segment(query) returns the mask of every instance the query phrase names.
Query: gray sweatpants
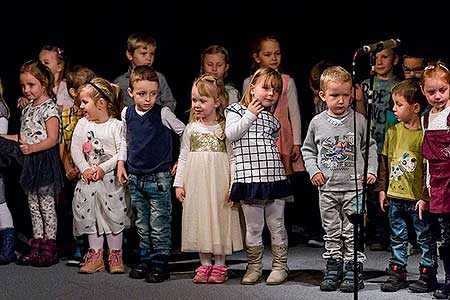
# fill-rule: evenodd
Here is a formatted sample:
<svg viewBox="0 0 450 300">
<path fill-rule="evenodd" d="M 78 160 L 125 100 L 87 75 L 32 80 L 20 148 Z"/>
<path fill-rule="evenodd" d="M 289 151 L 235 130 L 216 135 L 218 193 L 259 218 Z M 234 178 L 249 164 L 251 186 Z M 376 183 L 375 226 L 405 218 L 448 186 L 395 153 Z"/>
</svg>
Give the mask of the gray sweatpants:
<svg viewBox="0 0 450 300">
<path fill-rule="evenodd" d="M 325 251 L 322 255 L 324 259 L 332 258 L 337 259 L 342 259 L 345 261 L 349 261 L 353 259 L 354 244 L 353 229 L 353 225 L 349 220 L 347 216 L 356 212 L 356 191 L 340 192 L 319 191 L 319 203 L 322 223 L 325 233 L 324 239 L 325 243 Z M 360 252 L 358 254 L 358 261 L 363 262 L 366 258 L 364 254 Z"/>
</svg>

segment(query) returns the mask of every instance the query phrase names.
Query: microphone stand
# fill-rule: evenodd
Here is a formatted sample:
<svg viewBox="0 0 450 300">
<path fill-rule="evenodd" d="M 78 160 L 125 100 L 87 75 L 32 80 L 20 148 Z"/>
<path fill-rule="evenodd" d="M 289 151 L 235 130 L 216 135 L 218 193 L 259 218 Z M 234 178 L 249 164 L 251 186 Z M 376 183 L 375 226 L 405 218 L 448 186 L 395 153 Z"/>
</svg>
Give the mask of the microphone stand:
<svg viewBox="0 0 450 300">
<path fill-rule="evenodd" d="M 367 190 L 367 181 L 368 167 L 369 149 L 371 126 L 371 120 L 373 96 L 373 89 L 375 73 L 376 52 L 370 54 L 370 65 L 371 67 L 370 72 L 369 85 L 366 114 L 367 123 L 365 139 L 365 145 L 363 177 L 363 185 L 361 207 L 359 202 L 358 183 L 356 161 L 357 161 L 356 132 L 356 109 L 354 109 L 354 134 L 355 132 L 354 159 L 355 185 L 356 195 L 356 212 L 347 216 L 349 220 L 353 225 L 354 248 L 353 259 L 354 283 L 354 299 L 358 300 L 358 272 L 359 274 L 358 265 L 358 243 L 361 239 L 362 245 L 362 249 L 364 249 L 364 224 L 365 206 Z M 356 104 L 356 77 L 355 73 L 356 67 L 356 58 L 360 51 L 358 49 L 353 56 L 352 73 L 352 80 L 354 88 L 354 107 Z"/>
</svg>

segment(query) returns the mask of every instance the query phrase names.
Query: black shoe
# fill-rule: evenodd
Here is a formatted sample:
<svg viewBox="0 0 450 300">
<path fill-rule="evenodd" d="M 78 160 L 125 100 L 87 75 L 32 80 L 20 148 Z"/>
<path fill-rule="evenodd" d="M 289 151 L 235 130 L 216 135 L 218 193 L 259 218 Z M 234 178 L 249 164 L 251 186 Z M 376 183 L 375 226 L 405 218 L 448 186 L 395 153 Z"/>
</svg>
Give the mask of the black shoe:
<svg viewBox="0 0 450 300">
<path fill-rule="evenodd" d="M 406 268 L 402 266 L 394 264 L 391 264 L 387 270 L 386 271 L 389 276 L 387 280 L 380 287 L 381 291 L 386 292 L 395 292 L 408 286 L 408 283 L 406 279 L 407 275 Z"/>
<path fill-rule="evenodd" d="M 341 292 L 347 293 L 354 292 L 354 263 L 353 261 L 349 261 L 345 263 L 344 270 L 344 276 L 341 284 L 339 288 Z M 360 290 L 364 288 L 363 276 L 362 272 L 363 270 L 363 266 L 361 262 L 357 262 L 357 289 Z"/>
<path fill-rule="evenodd" d="M 436 270 L 432 267 L 428 267 L 420 266 L 420 275 L 419 279 L 411 284 L 410 283 L 409 289 L 411 292 L 418 293 L 426 293 L 434 290 L 437 284 L 436 274 Z"/>
<path fill-rule="evenodd" d="M 148 260 L 144 261 L 143 261 L 131 270 L 129 274 L 129 277 L 135 279 L 141 279 L 145 278 L 148 273 L 150 272 L 151 268 L 151 261 L 146 261 Z"/>
<path fill-rule="evenodd" d="M 150 273 L 146 274 L 145 278 L 146 282 L 151 283 L 160 283 L 170 278 L 170 273 L 167 271 L 157 272 L 159 271 L 152 270 Z"/>
<path fill-rule="evenodd" d="M 336 291 L 340 284 L 342 280 L 343 268 L 343 263 L 341 259 L 327 259 L 326 272 L 324 277 L 321 283 L 320 284 L 320 290 L 323 291 Z"/>
</svg>

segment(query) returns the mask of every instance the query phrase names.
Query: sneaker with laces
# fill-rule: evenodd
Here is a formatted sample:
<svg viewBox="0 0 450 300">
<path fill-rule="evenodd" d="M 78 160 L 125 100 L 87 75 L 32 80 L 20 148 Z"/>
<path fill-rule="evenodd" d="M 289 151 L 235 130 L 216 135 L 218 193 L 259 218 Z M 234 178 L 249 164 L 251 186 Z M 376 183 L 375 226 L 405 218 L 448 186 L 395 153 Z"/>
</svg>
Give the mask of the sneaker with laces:
<svg viewBox="0 0 450 300">
<path fill-rule="evenodd" d="M 120 274 L 125 272 L 125 270 L 122 257 L 122 250 L 113 249 L 115 250 L 109 250 L 109 255 L 108 259 L 109 265 L 109 270 L 111 274 Z"/>
<path fill-rule="evenodd" d="M 224 283 L 228 278 L 228 274 L 227 267 L 224 265 L 214 265 L 212 268 L 212 269 L 207 281 L 209 283 Z"/>
<path fill-rule="evenodd" d="M 97 252 L 95 249 L 90 248 L 84 257 L 84 262 L 80 264 L 80 268 L 79 273 L 88 274 L 89 274 L 106 270 L 105 269 L 105 267 L 103 257 L 103 249 L 99 249 Z"/>
<path fill-rule="evenodd" d="M 196 283 L 207 283 L 208 281 L 208 279 L 212 271 L 213 266 L 209 266 L 203 265 L 194 270 L 196 271 L 196 275 L 194 277 L 193 282 Z"/>
</svg>

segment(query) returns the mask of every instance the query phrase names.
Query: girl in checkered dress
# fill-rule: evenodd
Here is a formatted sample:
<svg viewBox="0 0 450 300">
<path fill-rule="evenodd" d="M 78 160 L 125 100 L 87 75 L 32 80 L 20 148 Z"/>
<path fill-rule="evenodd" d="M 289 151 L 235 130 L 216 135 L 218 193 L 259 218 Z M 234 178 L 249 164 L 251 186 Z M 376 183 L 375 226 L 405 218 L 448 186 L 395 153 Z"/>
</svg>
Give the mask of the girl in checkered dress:
<svg viewBox="0 0 450 300">
<path fill-rule="evenodd" d="M 287 252 L 288 246 L 287 235 L 284 223 L 284 211 L 285 201 L 291 198 L 289 185 L 276 143 L 279 136 L 280 124 L 273 114 L 282 89 L 282 78 L 280 73 L 274 69 L 265 67 L 257 70 L 251 78 L 248 86 L 240 103 L 233 103 L 225 109 L 226 119 L 225 133 L 231 143 L 236 161 L 233 183 L 231 191 L 231 199 L 235 202 L 240 202 L 244 213 L 246 224 L 246 248 L 248 259 L 247 271 L 242 280 L 241 284 L 254 284 L 259 281 L 262 273 L 262 259 L 263 251 L 262 232 L 266 221 L 271 234 L 272 250 L 272 271 L 267 280 L 267 284 L 275 285 L 283 283 L 287 278 L 288 273 L 287 262 Z"/>
</svg>

